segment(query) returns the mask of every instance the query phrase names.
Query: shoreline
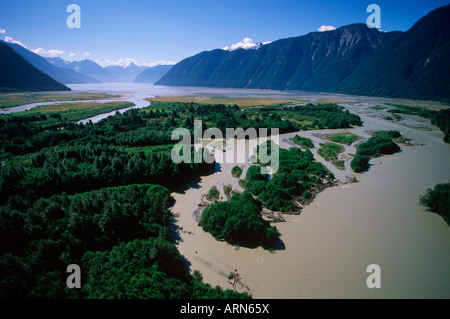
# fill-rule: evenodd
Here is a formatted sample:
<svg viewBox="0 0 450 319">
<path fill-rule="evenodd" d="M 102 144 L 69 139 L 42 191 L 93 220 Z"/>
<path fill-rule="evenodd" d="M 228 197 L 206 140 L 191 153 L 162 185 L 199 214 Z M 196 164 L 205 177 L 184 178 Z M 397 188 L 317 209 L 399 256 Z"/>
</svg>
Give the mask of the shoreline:
<svg viewBox="0 0 450 319">
<path fill-rule="evenodd" d="M 300 215 L 281 215 L 287 221 L 276 223 L 286 248 L 272 253 L 263 250 L 232 246 L 223 242 L 219 242 L 199 227 L 192 214 L 204 194 L 214 185 L 222 192 L 223 185 L 232 184 L 234 189 L 241 189 L 239 179 L 231 176 L 232 164 L 221 164 L 220 170 L 211 175 L 201 178 L 196 188 L 189 189 L 183 194 L 172 193 L 175 199 L 174 211 L 180 212 L 175 223 L 183 230 L 182 239 L 176 246 L 189 263 L 191 272 L 196 269 L 201 270 L 206 282 L 226 288 L 231 288 L 226 278 L 229 268 L 238 269 L 240 275 L 256 298 L 400 298 L 411 295 L 411 285 L 405 284 L 405 279 L 419 275 L 417 267 L 409 267 L 402 262 L 409 259 L 400 256 L 416 251 L 418 247 L 395 242 L 394 238 L 398 235 L 397 223 L 430 223 L 439 228 L 440 236 L 450 241 L 449 227 L 441 229 L 437 216 L 421 213 L 424 209 L 416 206 L 418 191 L 404 189 L 417 189 L 424 181 L 423 177 L 419 183 L 408 182 L 411 177 L 409 166 L 416 166 L 428 160 L 423 147 L 439 147 L 440 152 L 450 154 L 450 147 L 439 140 L 435 143 L 424 143 L 423 139 L 435 141 L 434 135 L 441 137 L 440 131 L 421 131 L 408 128 L 362 114 L 367 122 L 364 126 L 347 130 L 324 130 L 333 132 L 348 131 L 367 139 L 371 130 L 386 130 L 397 128 L 414 142 L 413 146 L 403 148 L 403 153 L 377 158 L 377 163 L 381 161 L 384 165 L 373 165 L 369 171 L 363 174 L 351 174 L 360 180 L 356 186 L 348 175 L 339 176 L 336 187 L 328 187 L 319 192 L 311 203 L 303 209 Z M 429 255 L 429 259 L 419 258 L 416 262 L 424 267 L 429 260 L 437 263 L 439 270 L 432 281 L 436 291 L 417 291 L 413 296 L 420 297 L 433 295 L 446 296 L 444 285 L 436 276 L 450 276 L 450 258 L 436 262 L 437 254 L 449 248 L 449 244 L 441 243 L 432 254 L 428 251 L 431 233 L 425 233 L 422 228 L 413 227 L 404 233 L 420 232 L 424 237 L 420 246 L 427 251 L 419 250 L 421 254 Z M 365 288 L 365 268 L 372 260 L 371 253 L 379 263 L 383 263 L 386 279 L 392 281 L 385 290 L 372 291 Z M 396 184 L 394 193 L 390 191 L 393 176 L 398 176 L 396 183 L 403 185 L 403 190 Z M 435 182 L 443 179 L 434 174 L 427 177 Z M 301 132 L 302 136 L 309 137 L 315 132 Z M 280 266 L 284 274 L 273 274 Z M 392 221 L 389 229 L 384 226 L 388 219 Z M 443 165 L 438 159 L 433 165 Z M 364 254 L 365 246 L 372 247 Z M 443 175 L 450 175 L 448 167 Z M 243 177 L 248 167 L 243 166 Z M 350 145 L 345 151 L 352 153 Z M 403 196 L 410 198 L 403 200 L 397 198 Z M 280 143 L 287 143 L 280 138 Z M 393 271 L 397 277 L 392 277 Z M 400 275 L 400 268 L 404 273 Z"/>
<path fill-rule="evenodd" d="M 239 179 L 231 175 L 232 164 L 217 164 L 213 171 L 200 177 L 179 191 L 171 192 L 175 202 L 171 210 L 177 214 L 172 230 L 180 236 L 174 238 L 174 243 L 191 271 L 198 269 L 203 274 L 205 282 L 225 288 L 232 288 L 227 279 L 230 269 L 238 269 L 239 275 L 256 298 L 450 298 L 450 230 L 441 217 L 428 212 L 418 204 L 420 194 L 438 183 L 447 182 L 450 177 L 450 167 L 441 159 L 450 158 L 450 145 L 443 143 L 442 132 L 427 123 L 419 122 L 431 129 L 425 131 L 414 125 L 417 121 L 414 116 L 405 115 L 401 122 L 393 122 L 381 119 L 383 112 L 369 109 L 378 102 L 363 98 L 359 100 L 355 98 L 353 102 L 343 104 L 348 110 L 361 116 L 365 126 L 348 129 L 320 130 L 326 133 L 350 132 L 367 139 L 371 131 L 397 129 L 414 143 L 412 147 L 402 147 L 403 152 L 375 159 L 369 171 L 363 174 L 352 174 L 360 180 L 356 186 L 349 182 L 347 170 L 334 175 L 343 183 L 323 189 L 309 205 L 305 207 L 299 215 L 282 215 L 286 222 L 277 223 L 283 248 L 272 252 L 257 248 L 235 247 L 223 242 L 219 242 L 199 227 L 192 213 L 201 201 L 202 196 L 214 185 L 223 195 L 223 186 L 231 185 L 234 190 L 240 190 Z M 379 264 L 382 270 L 383 290 L 368 290 L 365 284 L 367 277 L 366 266 L 373 263 Z M 321 140 L 313 134 L 318 131 L 301 131 L 301 136 L 312 138 L 316 147 L 311 150 L 316 160 L 324 164 L 334 173 L 337 169 L 317 155 L 317 145 Z M 346 153 L 353 154 L 353 145 L 344 148 Z M 142 92 L 135 97 L 149 96 L 149 92 Z M 242 164 L 244 177 L 249 165 Z M 280 139 L 280 144 L 287 146 L 287 142 Z"/>
</svg>

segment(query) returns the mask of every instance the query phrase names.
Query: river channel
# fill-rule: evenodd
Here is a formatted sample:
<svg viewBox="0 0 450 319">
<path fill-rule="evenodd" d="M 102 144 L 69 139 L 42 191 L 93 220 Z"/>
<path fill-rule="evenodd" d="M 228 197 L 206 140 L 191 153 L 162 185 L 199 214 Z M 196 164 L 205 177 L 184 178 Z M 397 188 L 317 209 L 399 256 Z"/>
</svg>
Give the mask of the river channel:
<svg viewBox="0 0 450 319">
<path fill-rule="evenodd" d="M 402 103 L 398 100 L 313 93 L 226 89 L 186 88 L 131 84 L 92 84 L 88 85 L 70 85 L 73 90 L 124 94 L 128 97 L 120 100 L 132 101 L 138 108 L 150 105 L 143 98 L 161 95 L 190 95 L 199 94 L 235 97 L 306 98 L 313 102 L 322 99 L 341 100 L 344 107 L 362 117 L 363 127 L 332 131 L 310 131 L 283 135 L 279 138 L 281 147 L 292 147 L 288 139 L 296 134 L 311 138 L 316 146 L 312 151 L 316 159 L 326 165 L 339 180 L 355 177 L 359 182 L 326 188 L 311 204 L 303 209 L 300 215 L 288 215 L 285 223 L 276 223 L 282 243 L 280 249 L 270 252 L 261 248 L 253 249 L 232 246 L 218 241 L 199 227 L 193 213 L 210 187 L 215 186 L 223 193 L 223 186 L 230 184 L 236 190 L 242 191 L 237 179 L 231 175 L 231 169 L 236 163 L 217 164 L 215 172 L 202 177 L 172 194 L 176 201 L 172 211 L 178 215 L 175 223 L 176 245 L 192 270 L 201 270 L 205 282 L 225 288 L 232 288 L 227 279 L 229 272 L 237 269 L 246 287 L 239 290 L 249 292 L 256 298 L 450 298 L 450 229 L 441 217 L 429 212 L 419 204 L 419 196 L 428 188 L 450 181 L 450 145 L 443 142 L 443 134 L 426 120 L 413 116 L 402 116 L 403 120 L 397 123 L 382 118 L 388 114 L 383 110 L 374 110 L 370 107 L 385 102 Z M 347 160 L 345 170 L 339 170 L 317 155 L 317 145 L 323 141 L 317 133 L 350 132 L 368 139 L 372 130 L 397 130 L 412 141 L 412 146 L 401 146 L 402 152 L 372 160 L 370 170 L 363 174 L 352 173 Z M 378 264 L 381 270 L 381 288 L 369 289 L 366 284 L 367 265 Z M 354 145 L 345 147 L 345 153 L 352 154 L 355 149 Z M 237 163 L 246 171 L 249 163 Z"/>
</svg>

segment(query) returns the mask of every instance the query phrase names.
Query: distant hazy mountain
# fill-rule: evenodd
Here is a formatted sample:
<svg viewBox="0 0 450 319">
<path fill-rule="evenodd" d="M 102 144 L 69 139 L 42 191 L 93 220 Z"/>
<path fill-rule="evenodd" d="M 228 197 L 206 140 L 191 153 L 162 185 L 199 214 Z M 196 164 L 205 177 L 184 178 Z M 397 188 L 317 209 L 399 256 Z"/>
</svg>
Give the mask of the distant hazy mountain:
<svg viewBox="0 0 450 319">
<path fill-rule="evenodd" d="M 0 42 L 0 91 L 42 91 L 65 90 L 70 90 L 70 89 L 39 70 L 27 61 L 8 45 L 3 42 Z"/>
<path fill-rule="evenodd" d="M 45 57 L 45 59 L 53 65 L 60 68 L 68 69 L 72 68 L 70 66 L 70 62 L 63 59 L 59 57 Z"/>
<path fill-rule="evenodd" d="M 155 83 L 171 69 L 173 65 L 159 65 L 147 69 L 145 70 L 136 77 L 133 82 L 136 83 Z"/>
<path fill-rule="evenodd" d="M 95 62 L 91 60 L 86 59 L 81 61 L 74 61 L 69 63 L 68 66 L 73 70 L 80 73 L 96 78 L 102 82 L 107 83 L 120 82 L 117 78 L 107 70 Z"/>
<path fill-rule="evenodd" d="M 74 61 L 70 62 L 58 57 L 43 57 L 30 51 L 18 44 L 8 43 L 0 40 L 3 43 L 9 46 L 26 60 L 38 69 L 51 77 L 57 81 L 65 84 L 86 83 L 101 83 L 99 82 L 111 83 L 120 82 L 129 83 L 133 82 L 136 77 L 149 67 L 138 66 L 132 63 L 126 67 L 120 66 L 109 66 L 104 68 L 95 62 L 87 59 L 80 61 Z"/>
<path fill-rule="evenodd" d="M 105 67 L 106 70 L 112 74 L 117 78 L 119 82 L 126 83 L 131 83 L 136 77 L 137 76 L 148 68 L 149 67 L 139 66 L 135 65 L 137 64 L 131 63 L 130 65 L 126 66 L 109 66 Z"/>
<path fill-rule="evenodd" d="M 440 100 L 450 102 L 450 5 L 432 11 L 432 12 L 418 21 L 412 28 L 384 46 L 339 85 L 333 89 L 343 93 L 403 98 Z"/>
<path fill-rule="evenodd" d="M 75 79 L 70 82 L 64 82 L 68 84 L 75 83 L 101 83 L 101 81 L 91 76 L 78 72 L 73 69 L 72 70 L 71 62 L 70 62 L 58 57 L 46 57 L 45 59 L 51 64 L 56 67 L 58 68 Z"/>
<path fill-rule="evenodd" d="M 406 98 L 442 100 L 450 100 L 450 36 L 448 19 L 450 15 L 450 5 L 435 10 L 419 21 L 408 32 L 381 32 L 376 29 L 370 29 L 364 24 L 348 25 L 332 31 L 311 33 L 298 37 L 279 40 L 252 50 L 239 49 L 234 51 L 216 50 L 203 52 L 179 62 L 155 84 L 166 85 L 249 88 L 315 91 Z"/>
<path fill-rule="evenodd" d="M 66 68 L 62 68 L 57 65 L 55 65 L 50 62 L 45 58 L 28 50 L 20 45 L 11 43 L 7 43 L 0 40 L 3 43 L 11 47 L 13 50 L 39 70 L 48 75 L 57 81 L 61 83 L 67 84 L 80 83 L 98 83 L 99 81 L 93 78 Z"/>
</svg>

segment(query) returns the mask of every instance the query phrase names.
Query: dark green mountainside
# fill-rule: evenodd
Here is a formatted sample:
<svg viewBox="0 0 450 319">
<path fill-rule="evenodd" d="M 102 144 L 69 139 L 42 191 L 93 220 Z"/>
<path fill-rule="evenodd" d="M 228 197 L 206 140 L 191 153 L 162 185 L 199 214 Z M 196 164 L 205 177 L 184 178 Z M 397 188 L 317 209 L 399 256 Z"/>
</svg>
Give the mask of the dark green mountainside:
<svg viewBox="0 0 450 319">
<path fill-rule="evenodd" d="M 362 62 L 372 55 L 382 44 L 396 37 L 399 33 L 382 33 L 363 24 L 354 24 L 328 32 L 316 32 L 298 37 L 279 40 L 264 46 L 257 50 L 245 50 L 241 49 L 233 51 L 215 50 L 202 53 L 184 60 L 176 65 L 156 84 L 165 85 L 177 85 L 223 87 L 234 87 L 289 90 L 327 90 L 349 75 Z"/>
<path fill-rule="evenodd" d="M 42 91 L 65 90 L 70 90 L 69 88 L 53 79 L 49 76 L 38 70 L 7 45 L 3 43 L 0 43 L 0 91 Z"/>
<path fill-rule="evenodd" d="M 100 81 L 88 76 L 67 68 L 66 66 L 59 66 L 56 61 L 65 61 L 60 58 L 56 57 L 52 58 L 45 58 L 29 50 L 18 44 L 4 42 L 0 40 L 2 42 L 10 47 L 23 58 L 27 61 L 33 66 L 42 72 L 48 75 L 55 80 L 59 82 L 64 84 L 85 83 L 99 83 Z"/>
<path fill-rule="evenodd" d="M 448 20 L 450 16 L 450 5 L 435 10 L 421 19 L 409 30 L 385 45 L 340 84 L 334 88 L 336 92 L 344 93 L 377 96 L 384 96 L 398 98 L 423 99 L 446 101 L 450 101 L 450 24 Z"/>
<path fill-rule="evenodd" d="M 329 32 L 314 32 L 303 36 L 279 40 L 263 46 L 256 50 L 239 49 L 234 51 L 216 50 L 201 53 L 181 61 L 155 84 L 160 85 L 198 86 L 316 91 L 401 98 L 424 99 L 446 101 L 450 100 L 450 40 L 450 31 L 447 19 L 450 15 L 450 6 L 446 6 L 433 11 L 418 21 L 408 32 L 383 32 L 369 28 L 364 24 L 352 24 Z"/>
</svg>

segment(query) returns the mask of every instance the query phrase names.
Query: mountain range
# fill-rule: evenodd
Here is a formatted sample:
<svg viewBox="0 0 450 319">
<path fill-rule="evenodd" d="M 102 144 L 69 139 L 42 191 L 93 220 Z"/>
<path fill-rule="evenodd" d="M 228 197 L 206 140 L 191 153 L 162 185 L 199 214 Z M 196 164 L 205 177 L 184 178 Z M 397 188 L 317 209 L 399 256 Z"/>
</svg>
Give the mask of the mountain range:
<svg viewBox="0 0 450 319">
<path fill-rule="evenodd" d="M 53 78 L 39 70 L 21 56 L 9 46 L 2 42 L 0 42 L 0 91 L 31 91 L 70 90 L 69 88 L 53 79 Z"/>
<path fill-rule="evenodd" d="M 358 65 L 370 56 L 385 43 L 395 37 L 399 33 L 382 33 L 363 24 L 355 24 L 342 27 L 334 31 L 310 33 L 304 36 L 279 40 L 263 46 L 256 50 L 250 50 L 240 49 L 231 51 L 219 49 L 199 54 L 184 60 L 174 66 L 157 84 L 168 85 L 253 88 L 264 89 L 291 90 L 323 90 L 331 87 L 353 72 Z"/>
<path fill-rule="evenodd" d="M 131 83 L 136 79 L 136 77 L 142 73 L 149 68 L 144 66 L 139 66 L 133 63 L 128 64 L 130 65 L 124 66 L 108 66 L 104 68 L 119 80 L 120 78 L 120 82 Z"/>
<path fill-rule="evenodd" d="M 96 83 L 101 82 L 95 79 L 84 74 L 78 73 L 72 70 L 54 65 L 45 58 L 37 54 L 32 52 L 18 44 L 12 43 L 7 43 L 3 41 L 0 41 L 10 47 L 23 58 L 35 67 L 44 73 L 48 75 L 57 81 L 61 83 L 67 84 L 80 83 Z"/>
<path fill-rule="evenodd" d="M 154 83 L 169 70 L 171 66 L 159 66 L 151 67 L 139 66 L 133 63 L 123 66 L 115 65 L 104 67 L 93 61 L 88 59 L 80 61 L 67 61 L 59 57 L 43 57 L 35 53 L 16 43 L 10 43 L 0 40 L 3 45 L 9 47 L 30 64 L 40 71 L 49 76 L 57 82 L 65 84 L 88 83 L 132 83 L 142 72 L 147 71 L 144 75 L 139 78 L 139 83 Z M 6 85 L 7 78 L 3 79 Z M 2 78 L 5 76 L 2 73 Z"/>
<path fill-rule="evenodd" d="M 450 101 L 450 25 L 447 20 L 450 15 L 450 5 L 435 10 L 415 23 L 411 29 L 405 32 L 382 32 L 362 24 L 348 25 L 328 32 L 314 32 L 298 37 L 283 39 L 261 46 L 255 50 L 238 49 L 233 51 L 221 50 L 205 51 L 183 60 L 174 66 L 155 85 L 223 87 L 312 91 L 388 97 Z"/>
<path fill-rule="evenodd" d="M 0 75 L 0 90 L 7 88 L 26 90 L 68 88 L 61 84 L 112 82 L 154 83 L 158 85 L 219 87 L 310 91 L 386 97 L 432 100 L 450 102 L 450 22 L 450 4 L 433 11 L 418 21 L 407 31 L 382 32 L 363 24 L 351 24 L 331 31 L 310 33 L 302 36 L 278 40 L 270 43 L 254 45 L 247 48 L 218 49 L 203 52 L 185 59 L 173 66 L 159 66 L 148 68 L 131 63 L 126 66 L 112 66 L 104 67 L 91 60 L 69 62 L 59 58 L 44 58 L 19 45 L 0 41 L 0 52 L 3 71 Z M 12 66 L 21 71 L 14 74 L 11 70 Z M 40 83 L 32 83 L 34 79 L 41 79 Z"/>
<path fill-rule="evenodd" d="M 395 39 L 384 46 L 339 85 L 334 90 L 342 93 L 400 98 L 435 100 L 450 102 L 450 4 L 431 12 L 414 24 L 412 28 L 406 32 L 402 33 Z"/>
<path fill-rule="evenodd" d="M 74 61 L 72 62 L 66 61 L 58 57 L 53 58 L 44 58 L 46 61 L 55 67 L 66 72 L 75 72 L 76 74 L 80 74 L 84 76 L 86 80 L 82 82 L 74 82 L 77 83 L 90 83 L 113 82 L 117 82 L 117 80 L 112 74 L 105 70 L 105 69 L 95 62 L 87 59 L 80 61 Z M 63 83 L 68 80 L 62 80 Z"/>
<path fill-rule="evenodd" d="M 118 65 L 114 65 L 103 67 L 91 60 L 87 59 L 80 61 L 74 61 L 72 62 L 66 61 L 58 57 L 54 57 L 52 58 L 45 58 L 52 64 L 60 68 L 69 69 L 80 74 L 88 75 L 98 82 L 111 83 L 132 83 L 136 78 L 139 75 L 146 70 L 151 69 L 151 67 L 139 66 L 134 63 L 131 63 L 125 66 Z M 96 83 L 94 82 L 85 82 L 88 83 Z"/>
</svg>

